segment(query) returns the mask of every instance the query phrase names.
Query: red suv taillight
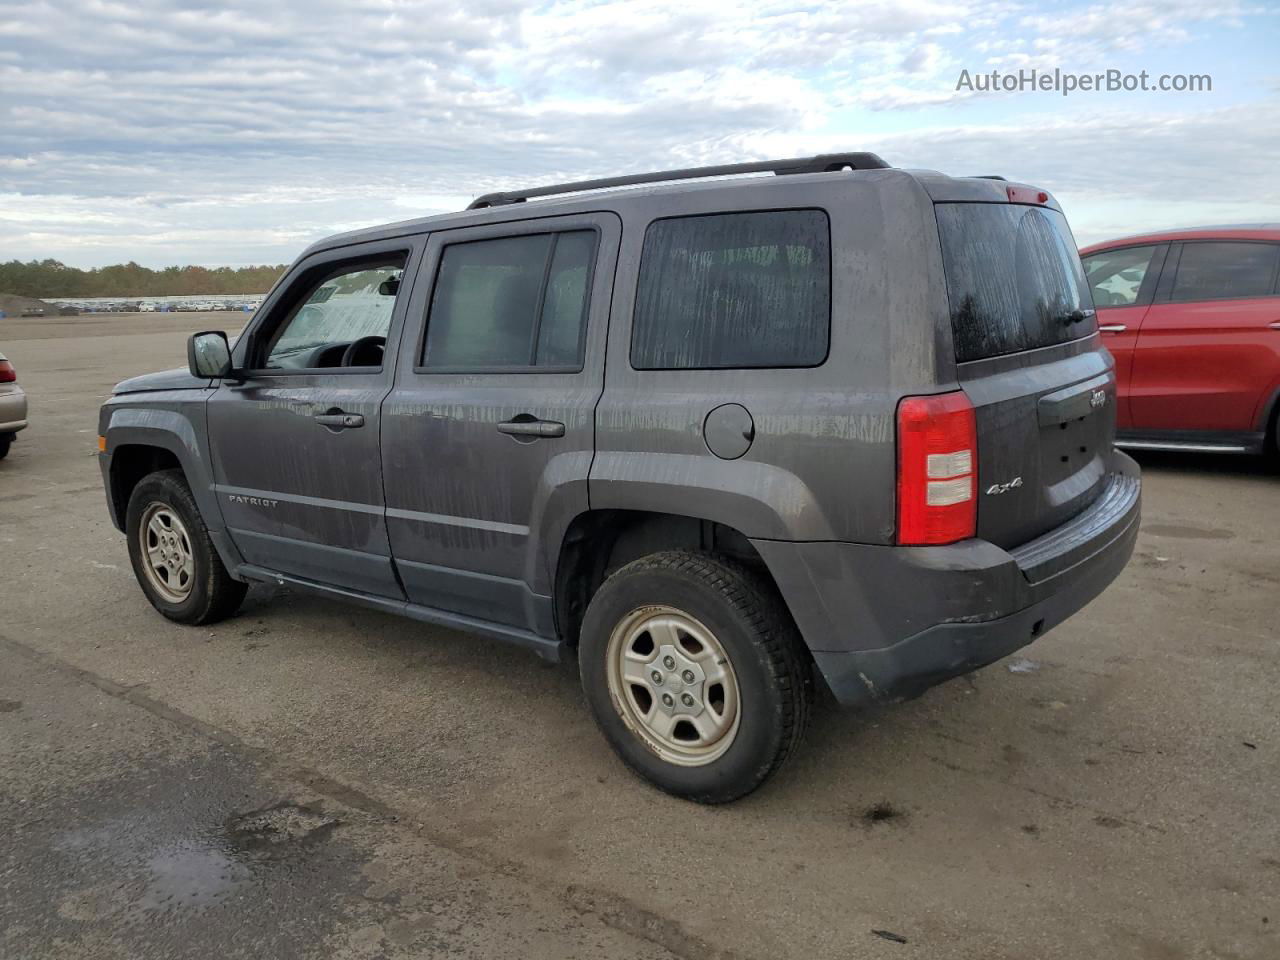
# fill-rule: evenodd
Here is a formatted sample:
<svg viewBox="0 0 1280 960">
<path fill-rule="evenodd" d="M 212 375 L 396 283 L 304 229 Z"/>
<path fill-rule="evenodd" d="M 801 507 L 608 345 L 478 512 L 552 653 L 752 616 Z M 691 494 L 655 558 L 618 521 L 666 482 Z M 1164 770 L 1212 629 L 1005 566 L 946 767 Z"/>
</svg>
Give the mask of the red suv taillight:
<svg viewBox="0 0 1280 960">
<path fill-rule="evenodd" d="M 12 364 L 7 360 L 0 359 L 0 383 L 16 382 L 16 371 Z"/>
<path fill-rule="evenodd" d="M 976 425 L 973 407 L 964 393 L 958 391 L 939 395 L 904 397 L 899 404 L 897 414 L 898 470 L 897 487 L 897 543 L 901 545 L 933 545 L 950 543 L 975 536 L 976 527 Z"/>
</svg>

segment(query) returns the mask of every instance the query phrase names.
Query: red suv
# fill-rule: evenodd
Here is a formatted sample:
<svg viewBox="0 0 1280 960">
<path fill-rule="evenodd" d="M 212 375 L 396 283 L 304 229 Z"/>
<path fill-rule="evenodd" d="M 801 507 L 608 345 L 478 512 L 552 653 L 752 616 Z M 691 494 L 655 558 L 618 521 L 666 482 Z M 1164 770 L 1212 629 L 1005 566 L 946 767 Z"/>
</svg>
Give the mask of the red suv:
<svg viewBox="0 0 1280 960">
<path fill-rule="evenodd" d="M 1255 224 L 1167 231 L 1129 237 L 1085 247 L 1081 252 L 1105 344 L 1115 357 L 1118 382 L 1117 445 L 1135 448 L 1257 453 L 1277 443 L 1277 401 L 1280 396 L 1280 224 Z"/>
</svg>

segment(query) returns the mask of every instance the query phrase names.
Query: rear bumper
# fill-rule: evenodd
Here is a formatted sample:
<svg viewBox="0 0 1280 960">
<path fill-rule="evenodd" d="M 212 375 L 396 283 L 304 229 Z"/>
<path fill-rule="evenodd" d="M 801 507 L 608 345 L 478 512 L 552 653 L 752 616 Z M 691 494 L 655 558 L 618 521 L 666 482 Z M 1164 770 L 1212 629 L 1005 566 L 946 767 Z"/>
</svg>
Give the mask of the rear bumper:
<svg viewBox="0 0 1280 960">
<path fill-rule="evenodd" d="M 753 542 L 773 574 L 818 667 L 838 700 L 845 706 L 910 698 L 945 680 L 984 666 L 1026 645 L 1082 608 L 1121 573 L 1133 550 L 1140 520 L 1140 480 L 1138 468 L 1126 455 L 1116 453 L 1105 490 L 1087 510 L 1063 526 L 1011 552 L 979 539 L 942 547 L 909 548 L 836 543 Z"/>
<path fill-rule="evenodd" d="M 25 393 L 20 389 L 10 389 L 0 392 L 0 434 L 16 433 L 28 426 L 27 415 L 27 399 Z"/>
</svg>

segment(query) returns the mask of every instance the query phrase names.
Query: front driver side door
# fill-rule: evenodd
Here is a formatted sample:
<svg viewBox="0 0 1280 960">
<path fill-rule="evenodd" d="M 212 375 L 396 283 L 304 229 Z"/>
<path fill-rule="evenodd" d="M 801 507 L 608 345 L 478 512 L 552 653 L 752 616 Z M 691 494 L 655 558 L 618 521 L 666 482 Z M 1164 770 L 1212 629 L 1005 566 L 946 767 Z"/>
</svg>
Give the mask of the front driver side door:
<svg viewBox="0 0 1280 960">
<path fill-rule="evenodd" d="M 248 563 L 266 571 L 388 598 L 403 599 L 391 560 L 386 528 L 379 445 L 381 403 L 392 387 L 395 349 L 418 251 L 413 242 L 402 240 L 344 248 L 311 257 L 296 266 L 236 346 L 233 362 L 244 371 L 244 383 L 222 382 L 207 404 L 215 488 L 229 534 Z"/>
</svg>

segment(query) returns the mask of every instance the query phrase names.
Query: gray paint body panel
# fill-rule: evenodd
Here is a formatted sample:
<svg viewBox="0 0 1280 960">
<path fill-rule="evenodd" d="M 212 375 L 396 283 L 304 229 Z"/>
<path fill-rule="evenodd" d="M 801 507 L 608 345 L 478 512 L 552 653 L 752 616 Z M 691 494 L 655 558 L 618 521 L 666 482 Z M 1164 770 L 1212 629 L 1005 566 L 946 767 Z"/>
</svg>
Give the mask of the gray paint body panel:
<svg viewBox="0 0 1280 960">
<path fill-rule="evenodd" d="M 394 304 L 381 368 L 331 371 L 249 371 L 244 382 L 224 381 L 207 400 L 208 429 L 216 492 L 226 530 L 248 563 L 302 579 L 333 582 L 370 595 L 405 599 L 393 562 L 386 521 L 380 453 L 381 407 L 392 386 L 397 346 L 409 296 L 401 295 Z M 340 254 L 322 254 L 296 264 L 289 273 L 305 284 L 302 274 L 346 260 L 406 252 L 402 289 L 412 289 L 422 240 L 362 244 Z M 237 364 L 244 364 L 260 337 L 285 317 L 289 301 L 275 297 L 265 303 L 232 352 Z M 321 424 L 315 417 L 337 412 L 364 418 L 362 427 L 337 428 Z"/>
<path fill-rule="evenodd" d="M 632 202 L 619 261 L 609 345 L 607 385 L 597 412 L 597 456 L 592 472 L 591 499 L 593 508 L 672 510 L 725 523 L 748 537 L 795 540 L 845 540 L 869 543 L 891 543 L 895 519 L 895 419 L 898 400 L 904 393 L 937 391 L 940 346 L 939 329 L 950 327 L 933 204 L 913 177 L 895 169 L 848 175 L 835 190 L 826 175 L 756 182 L 751 189 L 681 191 Z M 831 223 L 832 311 L 829 360 L 814 368 L 731 370 L 634 370 L 630 364 L 630 322 L 645 228 L 663 217 L 788 207 L 825 210 Z M 755 438 L 746 454 L 729 462 L 713 456 L 701 435 L 706 415 L 726 402 L 742 404 L 754 420 Z"/>
<path fill-rule="evenodd" d="M 909 697 L 940 680 L 976 668 L 1031 642 L 1096 596 L 1126 565 L 1136 540 L 1140 514 L 1140 487 L 1138 465 L 1118 452 L 1111 458 L 1106 491 L 1096 504 L 1051 535 L 1010 553 L 982 539 L 935 547 L 886 547 L 857 544 L 752 541 L 773 573 L 793 615 L 837 699 L 847 705 Z"/>
<path fill-rule="evenodd" d="M 116 394 L 183 389 L 207 389 L 215 385 L 211 380 L 194 377 L 186 367 L 141 375 L 119 382 L 112 391 Z"/>
<path fill-rule="evenodd" d="M 427 240 L 423 277 L 434 277 L 443 249 L 451 244 L 515 235 L 591 229 L 597 233 L 597 263 L 592 275 L 582 370 L 577 372 L 436 372 L 420 366 L 421 330 L 433 290 L 428 282 L 417 284 L 408 308 L 420 325 L 404 330 L 393 389 L 383 406 L 383 458 L 390 542 L 410 601 L 531 631 L 554 631 L 551 612 L 552 578 L 561 540 L 571 519 L 589 509 L 587 479 L 595 445 L 595 410 L 604 383 L 604 353 L 613 278 L 623 222 L 613 213 L 584 213 L 571 216 L 528 218 L 519 224 L 437 231 Z M 564 424 L 564 436 L 532 438 L 503 434 L 497 425 L 523 417 Z"/>
<path fill-rule="evenodd" d="M 98 434 L 107 438 L 107 448 L 99 458 L 112 523 L 119 529 L 124 530 L 125 517 L 117 514 L 111 491 L 112 458 L 124 447 L 152 447 L 166 451 L 175 457 L 183 470 L 214 544 L 229 571 L 235 572 L 244 559 L 229 537 L 213 487 L 214 483 L 204 409 L 210 390 L 181 389 L 112 395 L 100 409 Z"/>
</svg>

